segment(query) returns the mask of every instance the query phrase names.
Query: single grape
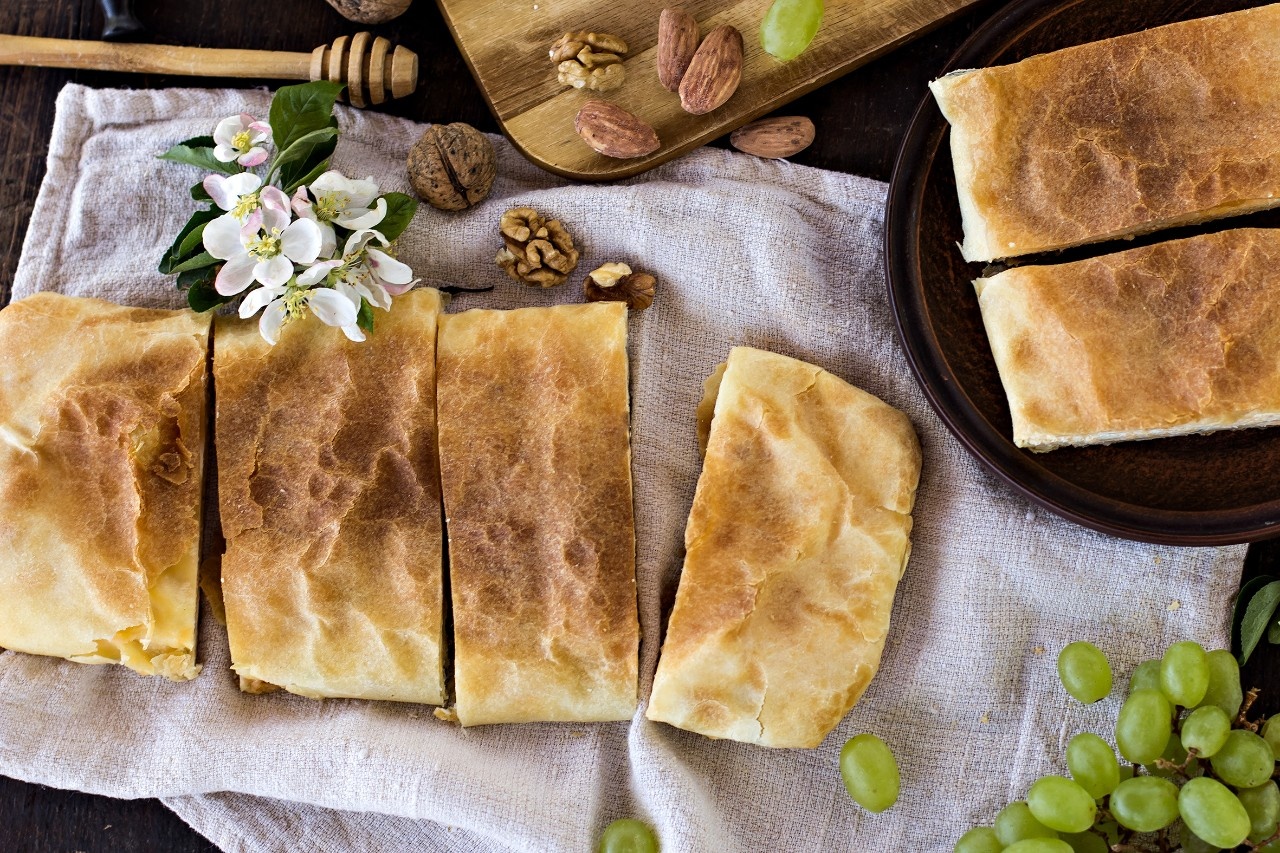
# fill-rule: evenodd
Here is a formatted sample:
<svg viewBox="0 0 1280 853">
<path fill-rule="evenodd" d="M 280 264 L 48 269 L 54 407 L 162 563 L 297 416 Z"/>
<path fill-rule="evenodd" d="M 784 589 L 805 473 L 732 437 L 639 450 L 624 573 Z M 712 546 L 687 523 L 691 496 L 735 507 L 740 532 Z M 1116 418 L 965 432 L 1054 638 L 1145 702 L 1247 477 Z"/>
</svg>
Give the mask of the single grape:
<svg viewBox="0 0 1280 853">
<path fill-rule="evenodd" d="M 994 828 L 1000 842 L 1006 846 L 1025 839 L 1053 839 L 1058 837 L 1057 832 L 1043 825 L 1036 819 L 1025 801 L 1016 801 L 1003 808 L 995 819 Z"/>
<path fill-rule="evenodd" d="M 1095 799 L 1105 796 L 1113 791 L 1120 780 L 1120 771 L 1117 759 L 1113 750 L 1102 738 L 1095 734 L 1084 732 L 1073 736 L 1067 746 L 1066 755 L 1067 765 L 1073 779 Z"/>
<path fill-rule="evenodd" d="M 1224 784 L 1204 776 L 1188 780 L 1181 788 L 1178 800 L 1180 815 L 1190 831 L 1209 844 L 1224 848 L 1233 848 L 1243 842 L 1250 832 L 1251 824 L 1248 813 L 1237 797 Z"/>
<path fill-rule="evenodd" d="M 1161 686 L 1160 682 L 1161 662 L 1160 658 L 1141 662 L 1135 669 L 1130 678 L 1129 689 L 1130 694 L 1137 690 L 1143 689 L 1160 690 Z"/>
<path fill-rule="evenodd" d="M 1181 743 L 1184 749 L 1195 749 L 1198 755 L 1207 758 L 1212 756 L 1224 745 L 1231 730 L 1231 720 L 1221 708 L 1215 705 L 1210 705 L 1196 708 L 1183 722 L 1181 732 Z"/>
<path fill-rule="evenodd" d="M 1224 782 L 1238 788 L 1249 788 L 1261 785 L 1271 777 L 1275 769 L 1275 757 L 1269 744 L 1260 736 L 1247 730 L 1237 729 L 1230 732 L 1225 742 L 1210 760 L 1214 773 Z"/>
<path fill-rule="evenodd" d="M 822 0 L 774 0 L 764 17 L 761 27 L 761 43 L 765 51 L 781 61 L 788 61 L 800 55 L 809 45 L 819 29 L 824 9 Z"/>
<path fill-rule="evenodd" d="M 1066 841 L 1074 853 L 1110 853 L 1110 845 L 1099 835 L 1091 831 L 1061 835 L 1061 840 Z"/>
<path fill-rule="evenodd" d="M 1135 776 L 1135 769 L 1134 765 L 1127 763 L 1121 763 L 1119 769 L 1119 780 L 1122 781 Z"/>
<path fill-rule="evenodd" d="M 1275 832 L 1280 821 L 1280 790 L 1275 781 L 1269 780 L 1260 786 L 1238 790 L 1236 795 L 1250 817 L 1251 825 L 1249 840 L 1256 842 L 1269 837 Z"/>
<path fill-rule="evenodd" d="M 1037 838 L 1017 842 L 1003 849 L 1005 853 L 1073 853 L 1071 846 L 1066 842 L 1059 839 Z"/>
<path fill-rule="evenodd" d="M 1109 799 L 1111 813 L 1122 826 L 1140 832 L 1155 832 L 1173 823 L 1178 817 L 1178 787 L 1166 779 L 1149 776 L 1141 776 L 1121 782 Z"/>
<path fill-rule="evenodd" d="M 1182 848 L 1182 853 L 1219 853 L 1221 848 L 1210 844 L 1201 839 L 1197 836 L 1187 827 L 1185 823 L 1180 823 L 1180 829 L 1179 838 Z"/>
<path fill-rule="evenodd" d="M 879 738 L 871 734 L 860 734 L 849 740 L 843 747 L 840 758 L 840 768 L 845 786 L 852 798 L 866 810 L 877 813 L 882 812 L 892 806 L 898 799 L 900 788 L 900 775 L 896 761 L 888 746 Z"/>
<path fill-rule="evenodd" d="M 599 853 L 658 853 L 659 847 L 656 837 L 650 828 L 641 821 L 629 818 L 616 820 L 608 825 L 602 834 L 598 849 Z"/>
<path fill-rule="evenodd" d="M 1261 733 L 1262 736 L 1272 748 L 1274 754 L 1280 757 L 1280 716 L 1274 716 L 1267 719 L 1262 728 Z"/>
<path fill-rule="evenodd" d="M 1172 644 L 1166 651 L 1161 664 L 1161 688 L 1165 695 L 1173 704 L 1185 707 L 1194 707 L 1202 701 L 1208 689 L 1210 675 L 1205 652 L 1201 645 L 1193 641 L 1185 641 Z"/>
<path fill-rule="evenodd" d="M 1236 717 L 1243 702 L 1243 694 L 1240 680 L 1239 665 L 1229 650 L 1216 650 L 1207 653 L 1206 660 L 1210 673 L 1208 689 L 1199 706 L 1214 705 L 1221 708 L 1232 720 Z"/>
<path fill-rule="evenodd" d="M 1057 668 L 1063 686 L 1072 697 L 1085 704 L 1090 704 L 1104 698 L 1110 693 L 1112 685 L 1112 673 L 1109 663 L 1101 650 L 1091 643 L 1080 641 L 1065 646 L 1058 658 Z"/>
<path fill-rule="evenodd" d="M 1004 847 L 992 827 L 978 827 L 968 830 L 955 844 L 953 853 L 1001 853 Z"/>
<path fill-rule="evenodd" d="M 1033 783 L 1028 793 L 1027 802 L 1033 816 L 1045 826 L 1060 832 L 1083 832 L 1093 825 L 1096 815 L 1096 804 L 1092 795 L 1078 783 L 1060 776 L 1046 776 Z"/>
<path fill-rule="evenodd" d="M 1163 694 L 1154 690 L 1143 689 L 1132 692 L 1119 711 L 1116 727 L 1116 738 L 1121 754 L 1128 760 L 1136 764 L 1151 764 L 1163 753 L 1172 731 L 1172 708 Z"/>
</svg>

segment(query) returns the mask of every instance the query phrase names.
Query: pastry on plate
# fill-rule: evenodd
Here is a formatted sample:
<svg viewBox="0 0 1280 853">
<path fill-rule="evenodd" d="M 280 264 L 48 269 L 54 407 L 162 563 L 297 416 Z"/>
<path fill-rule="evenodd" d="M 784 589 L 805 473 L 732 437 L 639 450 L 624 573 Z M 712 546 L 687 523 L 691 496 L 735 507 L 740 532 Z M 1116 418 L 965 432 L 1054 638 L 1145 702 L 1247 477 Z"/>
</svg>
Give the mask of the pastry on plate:
<svg viewBox="0 0 1280 853">
<path fill-rule="evenodd" d="M 698 420 L 706 454 L 685 533 L 686 557 L 645 716 L 707 736 L 775 747 L 816 747 L 857 702 L 878 669 L 896 589 L 910 552 L 911 513 L 922 460 L 916 435 L 906 415 L 822 369 L 786 356 L 739 346 L 708 381 Z"/>
<path fill-rule="evenodd" d="M 626 305 L 614 302 L 505 311 L 473 310 L 443 317 L 439 336 L 438 403 L 442 479 L 448 529 L 454 630 L 456 711 L 462 725 L 540 721 L 601 721 L 630 719 L 636 708 L 639 633 L 634 570 L 634 533 L 630 463 Z"/>
<path fill-rule="evenodd" d="M 1280 3 L 1171 25 L 1035 56 L 1008 66 L 956 72 L 933 82 L 930 87 L 951 127 L 951 147 L 964 230 L 963 257 L 970 261 L 988 261 L 1122 237 L 1276 206 L 1280 201 L 1280 19 Z"/>
<path fill-rule="evenodd" d="M 94 299 L 37 293 L 0 310 L 0 526 L 0 647 L 89 663 L 121 663 L 141 673 L 186 681 L 199 672 L 195 656 L 209 318 L 191 312 L 129 308 Z"/>
<path fill-rule="evenodd" d="M 220 317 L 215 328 L 214 363 L 219 501 L 226 551 L 222 564 L 222 583 L 232 663 L 245 691 L 260 692 L 277 687 L 309 697 L 346 697 L 439 704 L 444 701 L 442 535 L 434 407 L 436 321 L 442 304 L 438 291 L 419 288 L 397 298 L 391 312 L 378 312 L 375 330 L 357 344 L 310 315 L 285 325 L 274 348 L 260 337 L 257 322 Z"/>
<path fill-rule="evenodd" d="M 985 327 L 1011 412 L 1015 445 L 1039 452 L 1069 445 L 1092 445 L 1280 423 L 1280 229 L 1237 229 L 1143 247 L 1062 265 L 1017 267 L 975 282 Z"/>
</svg>

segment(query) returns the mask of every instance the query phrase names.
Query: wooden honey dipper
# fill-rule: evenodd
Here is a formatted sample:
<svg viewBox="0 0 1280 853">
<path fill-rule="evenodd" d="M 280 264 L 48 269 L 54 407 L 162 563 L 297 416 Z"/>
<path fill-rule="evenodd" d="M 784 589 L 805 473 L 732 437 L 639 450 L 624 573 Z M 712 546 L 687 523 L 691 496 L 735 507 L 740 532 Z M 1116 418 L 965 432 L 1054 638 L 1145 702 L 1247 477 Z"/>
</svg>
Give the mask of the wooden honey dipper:
<svg viewBox="0 0 1280 853">
<path fill-rule="evenodd" d="M 348 102 L 357 107 L 382 103 L 389 98 L 401 98 L 414 92 L 418 84 L 418 58 L 415 52 L 401 46 L 393 48 L 388 40 L 363 31 L 349 38 L 345 35 L 308 53 L 256 50 L 200 48 L 0 35 L 0 65 L 14 65 L 199 76 L 304 80 L 325 79 L 346 84 Z"/>
</svg>

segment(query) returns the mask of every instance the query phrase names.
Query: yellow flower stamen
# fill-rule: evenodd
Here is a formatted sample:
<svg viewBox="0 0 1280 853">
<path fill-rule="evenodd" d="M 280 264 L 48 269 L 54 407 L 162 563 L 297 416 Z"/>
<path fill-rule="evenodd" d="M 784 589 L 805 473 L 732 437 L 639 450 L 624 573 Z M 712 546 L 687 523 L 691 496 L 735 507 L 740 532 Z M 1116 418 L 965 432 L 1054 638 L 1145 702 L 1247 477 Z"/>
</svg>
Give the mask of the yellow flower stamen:
<svg viewBox="0 0 1280 853">
<path fill-rule="evenodd" d="M 255 192 L 240 197 L 237 203 L 230 212 L 239 220 L 242 221 L 259 206 L 259 194 Z"/>
<path fill-rule="evenodd" d="M 280 229 L 274 229 L 269 233 L 263 234 L 252 240 L 246 246 L 247 253 L 260 260 L 267 260 L 280 254 L 281 246 Z"/>
<path fill-rule="evenodd" d="M 247 151 L 251 146 L 251 134 L 247 129 L 239 132 L 232 137 L 232 146 L 241 151 Z"/>
<path fill-rule="evenodd" d="M 306 307 L 309 297 L 309 290 L 298 288 L 290 288 L 283 298 L 286 314 L 289 319 L 300 319 L 305 315 Z"/>
</svg>

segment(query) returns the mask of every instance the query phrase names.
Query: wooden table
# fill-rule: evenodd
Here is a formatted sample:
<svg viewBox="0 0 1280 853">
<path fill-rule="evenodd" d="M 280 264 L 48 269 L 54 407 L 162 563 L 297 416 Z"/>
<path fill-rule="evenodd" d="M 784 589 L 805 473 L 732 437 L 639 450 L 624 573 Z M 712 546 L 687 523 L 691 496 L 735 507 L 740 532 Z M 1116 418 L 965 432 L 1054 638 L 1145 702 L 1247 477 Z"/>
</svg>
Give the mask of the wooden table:
<svg viewBox="0 0 1280 853">
<path fill-rule="evenodd" d="M 809 115 L 819 128 L 814 145 L 793 159 L 803 164 L 888 180 L 899 141 L 926 87 L 967 35 L 1001 2 L 982 0 L 949 23 L 784 109 L 784 113 Z M 124 801 L 45 788 L 0 777 L 0 850 L 17 853 L 165 851 L 169 853 L 216 850 L 156 801 Z M 97 87 L 139 87 L 244 85 L 236 82 L 37 69 L 0 68 L 0 214 L 0 301 L 7 302 L 26 229 L 41 180 L 58 90 L 69 80 Z M 321 0 L 215 0 L 197 3 L 137 0 L 137 15 L 152 30 L 149 40 L 161 43 L 282 50 L 306 50 L 356 29 Z M 424 83 L 420 93 L 390 105 L 389 112 L 422 121 L 465 121 L 485 130 L 497 129 L 435 6 L 428 0 L 417 0 L 404 18 L 373 30 L 419 52 Z M 0 3 L 0 32 L 50 37 L 98 38 L 102 16 L 95 0 L 5 0 Z M 1263 648 L 1247 670 L 1247 682 L 1266 687 L 1262 708 L 1267 711 L 1280 705 L 1280 655 Z M 1280 566 L 1280 545 L 1251 548 L 1247 573 L 1276 572 Z"/>
</svg>

